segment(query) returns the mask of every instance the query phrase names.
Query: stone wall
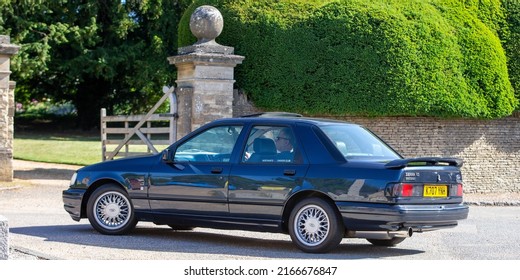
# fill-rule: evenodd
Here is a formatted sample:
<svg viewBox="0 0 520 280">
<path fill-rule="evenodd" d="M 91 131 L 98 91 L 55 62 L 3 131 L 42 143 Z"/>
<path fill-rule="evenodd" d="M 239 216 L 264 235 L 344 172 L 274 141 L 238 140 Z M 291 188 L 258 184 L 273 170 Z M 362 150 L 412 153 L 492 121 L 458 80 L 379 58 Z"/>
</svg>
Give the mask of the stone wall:
<svg viewBox="0 0 520 280">
<path fill-rule="evenodd" d="M 465 193 L 520 192 L 520 114 L 517 113 L 513 116 L 496 120 L 448 119 L 401 117 L 372 118 L 350 117 L 334 118 L 362 125 L 371 130 L 405 157 L 439 156 L 440 157 L 458 157 L 464 159 L 464 164 L 462 168 Z M 235 117 L 259 112 L 243 93 L 235 91 L 234 95 L 233 110 Z"/>
<path fill-rule="evenodd" d="M 388 118 L 362 118 L 346 117 L 340 119 L 363 125 L 371 130 L 379 136 L 405 157 L 435 156 L 460 157 L 465 161 L 462 168 L 465 192 L 470 193 L 503 192 L 520 192 L 520 117 L 517 116 L 494 120 L 445 119 L 400 117 Z"/>
<path fill-rule="evenodd" d="M 19 47 L 10 43 L 10 36 L 0 35 L 0 181 L 12 181 L 13 177 L 12 162 L 12 147 L 13 127 L 14 105 L 14 83 L 10 82 L 10 58 L 19 51 Z"/>
<path fill-rule="evenodd" d="M 262 112 L 253 105 L 253 104 L 242 91 L 235 89 L 233 92 L 233 117 L 238 117 L 252 114 Z"/>
</svg>

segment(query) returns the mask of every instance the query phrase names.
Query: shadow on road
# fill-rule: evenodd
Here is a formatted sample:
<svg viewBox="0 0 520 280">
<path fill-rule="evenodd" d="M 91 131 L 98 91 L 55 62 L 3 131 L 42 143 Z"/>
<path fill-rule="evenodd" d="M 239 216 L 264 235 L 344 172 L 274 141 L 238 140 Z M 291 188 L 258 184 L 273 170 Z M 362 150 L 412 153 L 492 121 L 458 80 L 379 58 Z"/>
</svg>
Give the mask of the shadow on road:
<svg viewBox="0 0 520 280">
<path fill-rule="evenodd" d="M 270 238 L 271 234 L 267 234 L 259 238 L 239 236 L 233 231 L 226 233 L 205 232 L 203 228 L 192 231 L 176 231 L 162 227 L 137 227 L 131 234 L 122 236 L 112 236 L 99 234 L 88 224 L 73 225 L 39 226 L 10 228 L 11 233 L 33 236 L 43 238 L 47 241 L 120 249 L 181 253 L 206 254 L 215 254 L 215 260 L 221 255 L 271 258 L 310 259 L 374 259 L 386 257 L 414 255 L 424 253 L 424 251 L 419 250 L 401 249 L 397 247 L 390 248 L 373 246 L 369 244 L 348 244 L 348 238 L 338 248 L 327 254 L 316 255 L 304 253 L 293 245 L 288 235 L 275 235 L 277 239 Z"/>
</svg>

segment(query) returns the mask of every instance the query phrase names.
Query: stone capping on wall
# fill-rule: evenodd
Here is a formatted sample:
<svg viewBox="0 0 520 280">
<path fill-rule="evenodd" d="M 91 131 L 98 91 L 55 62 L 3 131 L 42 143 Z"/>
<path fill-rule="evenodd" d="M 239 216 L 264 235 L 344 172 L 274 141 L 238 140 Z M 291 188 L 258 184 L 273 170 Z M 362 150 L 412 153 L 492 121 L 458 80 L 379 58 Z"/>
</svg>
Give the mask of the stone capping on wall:
<svg viewBox="0 0 520 280">
<path fill-rule="evenodd" d="M 5 35 L 0 35 L 0 52 L 1 54 L 12 55 L 16 54 L 19 50 L 20 48 L 21 47 L 10 43 L 10 37 Z"/>
<path fill-rule="evenodd" d="M 227 55 L 212 53 L 191 53 L 175 56 L 169 57 L 167 58 L 170 64 L 174 64 L 193 63 L 197 65 L 218 65 L 220 64 L 228 66 L 235 66 L 243 61 L 244 57 L 243 56 L 235 55 L 231 54 Z"/>
</svg>

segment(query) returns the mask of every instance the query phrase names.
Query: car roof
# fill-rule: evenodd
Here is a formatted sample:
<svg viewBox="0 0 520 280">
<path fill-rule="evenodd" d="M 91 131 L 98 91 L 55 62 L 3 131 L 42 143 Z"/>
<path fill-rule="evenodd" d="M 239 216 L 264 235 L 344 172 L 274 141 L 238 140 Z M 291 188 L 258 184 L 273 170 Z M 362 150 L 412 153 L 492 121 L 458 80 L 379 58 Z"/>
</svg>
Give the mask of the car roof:
<svg viewBox="0 0 520 280">
<path fill-rule="evenodd" d="M 287 123 L 304 123 L 318 125 L 347 124 L 350 125 L 360 126 L 353 123 L 337 120 L 321 118 L 304 117 L 303 115 L 293 113 L 279 112 L 264 112 L 266 113 L 261 113 L 243 116 L 239 117 L 219 119 L 213 122 L 250 122 L 254 123 L 259 122 Z"/>
</svg>

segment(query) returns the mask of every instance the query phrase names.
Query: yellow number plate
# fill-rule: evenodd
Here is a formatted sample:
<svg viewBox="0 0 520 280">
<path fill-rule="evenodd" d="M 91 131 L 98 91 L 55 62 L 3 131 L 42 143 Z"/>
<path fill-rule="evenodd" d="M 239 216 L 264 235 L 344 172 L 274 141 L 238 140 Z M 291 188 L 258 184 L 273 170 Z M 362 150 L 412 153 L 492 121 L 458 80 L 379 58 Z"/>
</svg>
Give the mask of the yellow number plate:
<svg viewBox="0 0 520 280">
<path fill-rule="evenodd" d="M 424 191 L 423 196 L 426 197 L 447 197 L 447 191 L 448 189 L 446 185 L 425 185 L 424 187 Z"/>
</svg>

